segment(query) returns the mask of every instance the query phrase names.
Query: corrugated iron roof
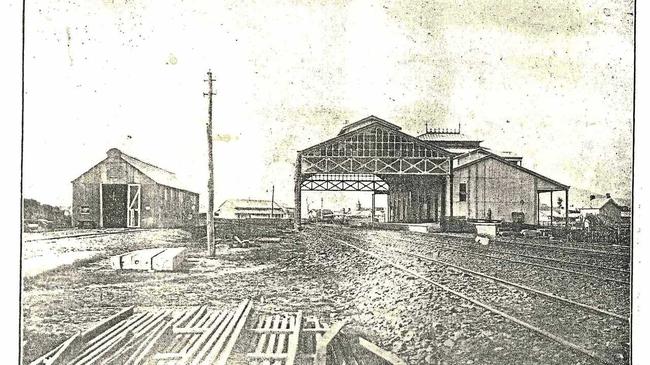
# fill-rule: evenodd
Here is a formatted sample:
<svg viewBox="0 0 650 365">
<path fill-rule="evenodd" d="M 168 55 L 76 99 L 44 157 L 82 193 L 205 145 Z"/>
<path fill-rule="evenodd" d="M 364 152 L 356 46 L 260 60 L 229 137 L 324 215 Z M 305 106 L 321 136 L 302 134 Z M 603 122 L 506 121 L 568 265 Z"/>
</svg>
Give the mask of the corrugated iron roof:
<svg viewBox="0 0 650 365">
<path fill-rule="evenodd" d="M 492 159 L 512 167 L 530 175 L 535 176 L 547 182 L 558 186 L 560 190 L 568 189 L 570 185 L 565 185 L 538 173 L 532 170 L 528 169 L 516 164 L 509 162 L 505 159 L 493 153 L 490 153 L 482 157 L 468 162 L 458 166 L 454 167 L 454 170 L 458 170 L 466 168 L 475 164 L 483 161 L 487 159 Z"/>
<path fill-rule="evenodd" d="M 593 199 L 588 200 L 590 201 L 583 202 L 582 206 L 578 207 L 581 209 L 600 209 L 606 205 L 609 201 L 611 201 L 618 207 L 620 207 L 613 198 L 601 197 L 597 197 Z"/>
<path fill-rule="evenodd" d="M 469 142 L 482 142 L 482 140 L 477 139 L 461 133 L 435 133 L 430 132 L 419 135 L 417 138 L 426 141 L 447 141 L 454 142 L 452 141 Z"/>
<path fill-rule="evenodd" d="M 233 205 L 237 209 L 254 209 L 258 210 L 271 209 L 271 200 L 255 199 L 227 199 L 220 205 L 218 209 L 221 209 L 224 205 L 229 204 Z M 279 209 L 284 210 L 286 209 L 277 202 L 274 202 L 273 205 L 274 209 Z"/>
<path fill-rule="evenodd" d="M 401 130 L 401 127 L 382 119 L 377 117 L 373 115 L 367 117 L 355 122 L 346 125 L 341 128 L 339 135 L 347 134 L 348 133 L 374 123 L 378 123 L 390 129 Z"/>
<path fill-rule="evenodd" d="M 189 185 L 179 180 L 175 173 L 146 162 L 140 160 L 123 152 L 116 148 L 112 148 L 107 151 L 108 157 L 96 164 L 88 170 L 73 180 L 73 182 L 77 180 L 97 166 L 105 162 L 112 157 L 117 157 L 124 161 L 159 184 L 173 188 L 183 190 L 189 192 L 196 193 Z"/>
<path fill-rule="evenodd" d="M 126 154 L 120 151 L 120 158 L 122 159 L 159 184 L 178 189 L 193 192 L 186 184 L 179 180 L 175 173 L 169 171 Z"/>
</svg>

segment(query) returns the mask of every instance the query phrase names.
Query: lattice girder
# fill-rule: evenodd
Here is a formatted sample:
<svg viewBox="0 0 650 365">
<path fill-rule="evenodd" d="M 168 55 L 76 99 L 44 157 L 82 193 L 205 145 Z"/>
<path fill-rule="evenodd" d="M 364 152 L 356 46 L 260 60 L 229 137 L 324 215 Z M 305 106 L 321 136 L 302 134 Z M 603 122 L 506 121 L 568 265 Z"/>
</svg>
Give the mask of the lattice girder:
<svg viewBox="0 0 650 365">
<path fill-rule="evenodd" d="M 301 170 L 303 174 L 406 174 L 429 175 L 449 175 L 449 153 L 441 149 L 399 131 L 386 128 L 377 124 L 373 124 L 350 133 L 342 135 L 304 150 L 301 154 Z"/>
<path fill-rule="evenodd" d="M 389 185 L 378 177 L 373 175 L 365 174 L 317 174 L 315 175 L 308 175 L 309 177 L 301 182 L 301 190 L 306 191 L 352 191 L 365 192 L 388 193 Z"/>
</svg>

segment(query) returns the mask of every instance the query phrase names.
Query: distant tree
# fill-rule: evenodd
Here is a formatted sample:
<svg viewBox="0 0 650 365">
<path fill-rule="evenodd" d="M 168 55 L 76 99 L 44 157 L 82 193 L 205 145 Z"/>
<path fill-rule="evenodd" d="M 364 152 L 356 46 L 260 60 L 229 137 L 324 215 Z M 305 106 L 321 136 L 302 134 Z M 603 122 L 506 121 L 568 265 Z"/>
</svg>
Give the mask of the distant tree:
<svg viewBox="0 0 650 365">
<path fill-rule="evenodd" d="M 563 200 L 560 196 L 559 198 L 558 196 L 557 203 L 558 208 L 562 209 L 563 207 Z"/>
</svg>

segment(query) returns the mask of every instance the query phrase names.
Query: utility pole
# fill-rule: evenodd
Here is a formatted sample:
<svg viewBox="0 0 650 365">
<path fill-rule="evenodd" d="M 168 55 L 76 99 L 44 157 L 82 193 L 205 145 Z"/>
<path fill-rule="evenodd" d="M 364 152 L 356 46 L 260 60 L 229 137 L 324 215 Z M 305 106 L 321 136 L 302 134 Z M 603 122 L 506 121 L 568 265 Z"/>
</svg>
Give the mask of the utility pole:
<svg viewBox="0 0 650 365">
<path fill-rule="evenodd" d="M 209 172 L 208 183 L 208 201 L 207 224 L 207 248 L 209 256 L 214 257 L 216 252 L 214 242 L 214 176 L 213 153 L 212 119 L 212 108 L 213 100 L 212 96 L 216 94 L 213 91 L 213 81 L 217 81 L 212 78 L 212 73 L 209 69 L 207 73 L 208 79 L 203 81 L 208 82 L 208 93 L 204 93 L 204 96 L 208 96 L 208 116 L 207 129 L 208 151 L 208 168 Z"/>
<path fill-rule="evenodd" d="M 272 185 L 271 203 L 271 217 L 269 218 L 273 219 L 274 217 L 274 185 Z"/>
</svg>

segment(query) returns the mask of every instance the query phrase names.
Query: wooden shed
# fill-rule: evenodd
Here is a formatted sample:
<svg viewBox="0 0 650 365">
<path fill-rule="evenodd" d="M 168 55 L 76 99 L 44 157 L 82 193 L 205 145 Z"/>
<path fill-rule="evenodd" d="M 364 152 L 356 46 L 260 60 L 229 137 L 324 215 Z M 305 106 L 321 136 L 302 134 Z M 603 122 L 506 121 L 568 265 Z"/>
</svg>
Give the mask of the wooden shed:
<svg viewBox="0 0 650 365">
<path fill-rule="evenodd" d="M 567 200 L 569 186 L 560 183 L 519 165 L 516 161 L 510 161 L 491 153 L 486 153 L 477 158 L 454 167 L 453 200 L 455 214 L 472 219 L 494 219 L 506 221 L 513 221 L 513 213 L 517 215 L 523 215 L 523 223 L 532 224 L 539 224 L 539 193 L 565 192 Z"/>
<path fill-rule="evenodd" d="M 294 184 L 295 210 L 295 227 L 300 228 L 303 191 L 344 191 L 367 192 L 372 194 L 372 211 L 375 210 L 375 194 L 388 194 L 388 221 L 396 223 L 426 223 L 433 227 L 451 218 L 486 219 L 509 221 L 539 225 L 539 195 L 547 192 L 553 202 L 553 192 L 563 193 L 567 205 L 569 187 L 522 166 L 523 157 L 510 152 L 496 152 L 481 146 L 482 140 L 464 134 L 458 129 L 426 127 L 426 132 L 416 137 L 403 132 L 399 126 L 372 115 L 358 121 L 345 125 L 337 136 L 297 152 Z M 568 215 L 564 221 L 568 225 Z"/>
<path fill-rule="evenodd" d="M 177 227 L 191 225 L 198 216 L 199 194 L 190 190 L 181 183 L 174 173 L 128 155 L 113 147 L 107 153 L 107 158 L 100 162 L 72 181 L 73 191 L 72 217 L 74 226 L 85 226 L 105 228 L 152 228 Z"/>
</svg>

